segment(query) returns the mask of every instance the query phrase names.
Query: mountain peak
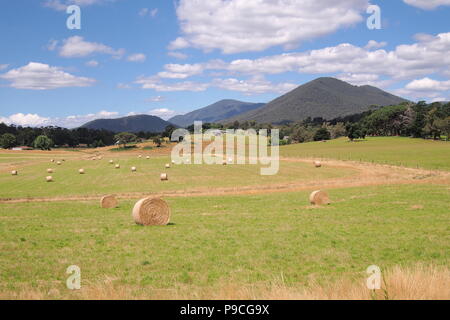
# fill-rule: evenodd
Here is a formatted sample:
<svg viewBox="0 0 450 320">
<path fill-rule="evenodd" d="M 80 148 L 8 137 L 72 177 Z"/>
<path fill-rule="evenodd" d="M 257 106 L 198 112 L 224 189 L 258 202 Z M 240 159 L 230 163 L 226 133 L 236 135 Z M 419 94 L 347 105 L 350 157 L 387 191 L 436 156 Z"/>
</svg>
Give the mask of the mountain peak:
<svg viewBox="0 0 450 320">
<path fill-rule="evenodd" d="M 98 119 L 87 123 L 82 126 L 82 128 L 95 129 L 102 129 L 114 132 L 134 132 L 134 133 L 142 131 L 146 132 L 159 133 L 163 132 L 167 126 L 172 124 L 156 116 L 148 115 L 132 115 L 121 118 L 113 119 Z"/>
<path fill-rule="evenodd" d="M 254 120 L 261 123 L 280 123 L 286 121 L 301 121 L 309 117 L 313 118 L 320 117 L 331 120 L 335 118 L 363 112 L 369 110 L 371 106 L 375 105 L 380 106 L 399 104 L 407 100 L 393 95 L 375 87 L 369 86 L 355 86 L 341 80 L 330 77 L 322 77 L 311 81 L 272 101 L 262 108 L 241 115 L 227 120 L 228 121 L 239 120 L 237 121 Z"/>
</svg>

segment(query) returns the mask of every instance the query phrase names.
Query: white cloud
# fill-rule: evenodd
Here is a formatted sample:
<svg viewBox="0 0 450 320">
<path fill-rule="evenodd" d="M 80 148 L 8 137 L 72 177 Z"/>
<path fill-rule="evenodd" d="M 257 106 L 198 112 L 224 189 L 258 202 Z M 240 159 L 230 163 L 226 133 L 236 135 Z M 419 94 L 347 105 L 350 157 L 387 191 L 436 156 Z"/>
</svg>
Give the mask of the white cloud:
<svg viewBox="0 0 450 320">
<path fill-rule="evenodd" d="M 148 8 L 143 8 L 139 11 L 138 15 L 142 17 L 149 16 L 153 18 L 158 14 L 159 10 L 156 8 L 151 10 Z"/>
<path fill-rule="evenodd" d="M 7 80 L 11 82 L 10 87 L 18 89 L 41 90 L 48 90 L 67 87 L 87 87 L 93 85 L 96 81 L 96 80 L 84 77 L 77 77 L 63 71 L 58 67 L 54 67 L 41 63 L 31 62 L 27 65 L 17 69 L 13 69 L 4 74 L 0 75 L 0 78 Z"/>
<path fill-rule="evenodd" d="M 166 120 L 169 119 L 178 114 L 178 113 L 172 110 L 166 108 L 162 108 L 160 109 L 155 109 L 148 112 L 148 114 L 159 117 Z"/>
<path fill-rule="evenodd" d="M 227 65 L 226 70 L 238 73 L 255 74 L 275 74 L 287 72 L 294 72 L 310 74 L 329 74 L 338 73 L 361 74 L 374 74 L 380 76 L 388 76 L 395 80 L 404 79 L 410 79 L 414 77 L 437 73 L 445 74 L 449 70 L 450 64 L 450 33 L 443 33 L 436 36 L 421 37 L 422 41 L 408 45 L 399 45 L 392 52 L 381 49 L 373 51 L 346 43 L 331 47 L 305 52 L 290 53 L 265 57 L 253 60 L 249 59 L 234 60 Z"/>
<path fill-rule="evenodd" d="M 86 61 L 85 65 L 91 67 L 97 67 L 99 64 L 99 62 L 95 60 L 91 60 L 87 62 Z"/>
<path fill-rule="evenodd" d="M 370 40 L 366 46 L 364 48 L 369 50 L 372 49 L 379 49 L 385 47 L 387 44 L 387 42 L 378 42 L 374 40 Z"/>
<path fill-rule="evenodd" d="M 201 1 L 197 0 L 180 0 L 177 9 L 177 14 L 183 35 L 171 43 L 169 50 L 176 50 L 190 47 L 194 47 L 209 51 L 218 49 L 227 54 L 251 51 L 261 51 L 274 46 L 283 46 L 287 48 L 294 48 L 302 42 L 330 34 L 340 29 L 351 26 L 363 20 L 362 14 L 368 8 L 369 0 L 349 0 L 345 1 L 325 0 L 320 1 L 314 0 L 230 0 L 226 1 L 220 0 Z"/>
<path fill-rule="evenodd" d="M 177 59 L 183 60 L 188 58 L 188 55 L 187 55 L 183 53 L 174 51 L 170 51 L 169 53 L 168 51 L 168 55 Z"/>
<path fill-rule="evenodd" d="M 180 79 L 184 79 L 192 76 L 201 74 L 203 71 L 205 67 L 201 64 L 168 64 L 164 66 L 164 67 L 166 71 L 165 71 L 158 73 L 159 78 Z"/>
<path fill-rule="evenodd" d="M 209 84 L 203 83 L 192 82 L 190 81 L 166 84 L 161 82 L 161 80 L 157 77 L 139 77 L 134 83 L 141 85 L 141 89 L 152 89 L 159 92 L 168 92 L 185 91 L 198 92 L 205 91 L 209 86 Z"/>
<path fill-rule="evenodd" d="M 165 97 L 161 96 L 155 96 L 153 97 L 152 97 L 148 99 L 145 100 L 145 102 L 161 102 L 165 101 Z"/>
<path fill-rule="evenodd" d="M 450 90 L 450 81 L 440 81 L 431 79 L 427 77 L 426 78 L 415 80 L 409 83 L 404 87 L 407 89 L 417 91 L 445 91 Z"/>
<path fill-rule="evenodd" d="M 142 53 L 136 53 L 138 54 L 133 54 L 128 56 L 127 59 L 127 61 L 132 62 L 145 62 L 146 60 L 146 55 Z"/>
<path fill-rule="evenodd" d="M 168 47 L 169 50 L 176 50 L 188 48 L 190 45 L 188 41 L 183 38 L 179 37 L 176 40 L 172 41 Z"/>
<path fill-rule="evenodd" d="M 0 117 L 0 123 L 4 123 L 9 125 L 13 124 L 21 126 L 29 126 L 33 127 L 44 126 L 48 124 L 50 120 L 49 118 L 42 117 L 36 114 L 28 114 L 19 113 L 11 115 L 8 117 Z"/>
<path fill-rule="evenodd" d="M 124 55 L 125 51 L 124 49 L 120 49 L 116 50 L 110 47 L 100 43 L 91 42 L 85 41 L 83 37 L 79 36 L 73 36 L 63 41 L 63 45 L 59 48 L 59 52 L 60 56 L 67 58 L 71 58 L 84 57 L 89 56 L 95 54 L 107 54 L 112 56 L 115 58 L 120 58 Z"/>
<path fill-rule="evenodd" d="M 405 3 L 425 10 L 432 10 L 440 6 L 450 5 L 450 0 L 403 0 Z"/>
<path fill-rule="evenodd" d="M 0 71 L 3 70 L 7 69 L 9 66 L 9 64 L 0 64 Z"/>
<path fill-rule="evenodd" d="M 241 80 L 233 78 L 223 79 L 214 79 L 213 84 L 216 87 L 227 90 L 232 91 L 240 92 L 246 95 L 250 95 L 268 93 L 273 93 L 284 94 L 294 89 L 299 85 L 291 83 L 283 83 L 275 84 L 268 81 L 263 77 L 257 77 L 257 76 L 247 80 Z"/>
</svg>

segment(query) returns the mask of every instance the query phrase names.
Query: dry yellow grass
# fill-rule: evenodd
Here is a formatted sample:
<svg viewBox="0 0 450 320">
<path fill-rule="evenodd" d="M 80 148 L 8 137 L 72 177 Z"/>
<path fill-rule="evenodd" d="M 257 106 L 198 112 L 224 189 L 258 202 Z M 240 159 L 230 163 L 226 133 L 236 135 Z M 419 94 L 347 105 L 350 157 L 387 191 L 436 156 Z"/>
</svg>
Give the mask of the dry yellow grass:
<svg viewBox="0 0 450 320">
<path fill-rule="evenodd" d="M 382 300 L 386 299 L 395 300 L 450 300 L 450 284 L 449 269 L 445 267 L 427 266 L 419 265 L 411 268 L 395 267 L 384 273 L 383 289 L 374 292 L 367 289 L 365 278 L 361 277 L 357 279 L 345 279 L 326 286 L 311 284 L 307 287 L 289 287 L 285 285 L 283 278 L 275 280 L 271 283 L 242 286 L 231 282 L 211 287 L 195 287 L 182 285 L 173 289 L 155 289 L 147 287 L 134 287 L 114 284 L 114 279 L 106 278 L 103 282 L 94 284 L 83 282 L 82 289 L 78 291 L 59 290 L 53 288 L 37 289 L 24 287 L 20 290 L 12 292 L 8 291 L 0 292 L 0 299 L 30 300 L 61 299 L 107 300 L 139 300 L 143 299 L 158 300 L 180 300 L 184 299 L 199 300 Z"/>
</svg>

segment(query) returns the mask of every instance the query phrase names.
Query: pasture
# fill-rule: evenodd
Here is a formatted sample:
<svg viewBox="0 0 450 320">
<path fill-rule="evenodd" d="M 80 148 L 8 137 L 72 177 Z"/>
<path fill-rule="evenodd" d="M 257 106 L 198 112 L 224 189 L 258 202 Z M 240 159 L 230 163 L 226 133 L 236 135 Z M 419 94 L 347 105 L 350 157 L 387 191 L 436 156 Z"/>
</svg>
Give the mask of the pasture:
<svg viewBox="0 0 450 320">
<path fill-rule="evenodd" d="M 371 138 L 364 142 L 351 143 L 341 140 L 281 147 L 281 169 L 277 176 L 259 176 L 259 166 L 215 165 L 174 165 L 168 170 L 164 166 L 171 161 L 167 152 L 136 150 L 125 152 L 111 152 L 106 148 L 94 151 L 0 152 L 0 298 L 63 299 L 138 299 L 217 298 L 221 299 L 284 298 L 372 298 L 369 290 L 364 288 L 367 266 L 376 265 L 395 276 L 389 284 L 390 298 L 434 298 L 448 299 L 448 272 L 450 241 L 450 147 L 448 143 L 409 139 Z M 162 196 L 172 209 L 171 224 L 163 227 L 140 227 L 133 222 L 131 212 L 136 200 L 148 195 Z M 82 290 L 72 292 L 66 288 L 66 268 L 71 265 L 80 266 L 82 274 Z M 425 286 L 415 295 L 394 285 L 409 269 L 417 278 L 417 286 Z M 332 201 L 331 206 L 315 207 L 308 202 L 309 193 L 319 189 L 327 190 Z M 114 193 L 119 199 L 119 207 L 111 210 L 99 208 L 100 196 Z M 47 168 L 54 168 L 54 182 L 45 182 Z M 314 168 L 311 158 L 325 158 L 322 168 Z M 158 176 L 163 172 L 169 173 L 169 181 L 161 182 Z M 345 296 L 352 292 L 354 285 L 363 295 Z M 49 160 L 66 159 L 60 167 Z M 19 176 L 11 176 L 10 170 L 19 170 Z M 103 160 L 89 160 L 95 155 L 101 155 Z M 109 160 L 122 166 L 115 170 Z M 80 168 L 86 169 L 84 176 L 77 173 Z M 131 166 L 137 167 L 137 172 L 131 172 Z M 435 285 L 432 293 L 427 286 Z"/>
</svg>

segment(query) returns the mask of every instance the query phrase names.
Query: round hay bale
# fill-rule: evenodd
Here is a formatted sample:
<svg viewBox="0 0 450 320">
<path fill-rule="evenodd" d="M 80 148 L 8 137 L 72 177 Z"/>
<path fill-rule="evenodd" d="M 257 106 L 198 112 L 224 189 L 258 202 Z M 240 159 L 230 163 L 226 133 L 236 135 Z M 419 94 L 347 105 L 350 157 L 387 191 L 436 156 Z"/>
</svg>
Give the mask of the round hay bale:
<svg viewBox="0 0 450 320">
<path fill-rule="evenodd" d="M 118 202 L 116 198 L 114 196 L 110 195 L 109 195 L 101 198 L 100 203 L 102 208 L 109 209 L 115 208 L 118 206 Z"/>
<path fill-rule="evenodd" d="M 118 164 L 116 164 L 115 167 L 116 169 L 120 169 L 120 165 Z"/>
<path fill-rule="evenodd" d="M 46 178 L 46 182 L 53 182 L 53 177 L 51 176 L 47 176 Z"/>
<path fill-rule="evenodd" d="M 172 164 L 176 164 L 175 160 L 172 160 L 171 162 Z"/>
<path fill-rule="evenodd" d="M 79 174 L 85 174 L 85 170 L 83 169 L 79 169 Z"/>
<path fill-rule="evenodd" d="M 56 161 L 53 159 L 51 159 L 50 162 L 54 163 Z"/>
<path fill-rule="evenodd" d="M 147 156 L 146 159 L 149 160 L 150 158 L 150 156 Z"/>
<path fill-rule="evenodd" d="M 226 166 L 228 164 L 226 160 L 223 160 L 223 165 Z"/>
<path fill-rule="evenodd" d="M 138 158 L 142 158 L 142 155 L 139 155 Z"/>
<path fill-rule="evenodd" d="M 18 171 L 14 170 L 12 172 L 11 170 L 11 175 L 16 176 L 18 175 Z"/>
<path fill-rule="evenodd" d="M 161 181 L 168 181 L 168 174 L 164 173 L 162 173 L 160 177 Z"/>
<path fill-rule="evenodd" d="M 322 163 L 319 161 L 315 161 L 314 164 L 316 168 L 318 168 L 322 167 Z"/>
<path fill-rule="evenodd" d="M 137 170 L 137 168 L 136 167 L 132 167 L 131 170 L 132 172 L 136 172 Z"/>
<path fill-rule="evenodd" d="M 53 169 L 49 168 L 48 170 L 47 168 L 47 173 L 53 173 Z"/>
<path fill-rule="evenodd" d="M 59 161 L 58 160 L 57 165 L 61 166 L 59 165 L 61 165 L 63 164 Z"/>
<path fill-rule="evenodd" d="M 310 203 L 313 205 L 321 206 L 324 205 L 328 205 L 331 203 L 328 195 L 325 191 L 317 190 L 319 191 L 314 191 L 310 196 Z"/>
<path fill-rule="evenodd" d="M 167 169 L 171 168 L 171 165 L 170 164 L 166 164 L 165 167 Z"/>
<path fill-rule="evenodd" d="M 109 163 L 112 164 L 115 162 L 112 160 L 110 160 Z"/>
<path fill-rule="evenodd" d="M 137 202 L 133 209 L 132 215 L 134 220 L 138 225 L 149 226 L 161 226 L 168 225 L 170 221 L 171 212 L 169 207 L 167 203 L 163 200 L 159 198 L 146 198 Z"/>
</svg>

